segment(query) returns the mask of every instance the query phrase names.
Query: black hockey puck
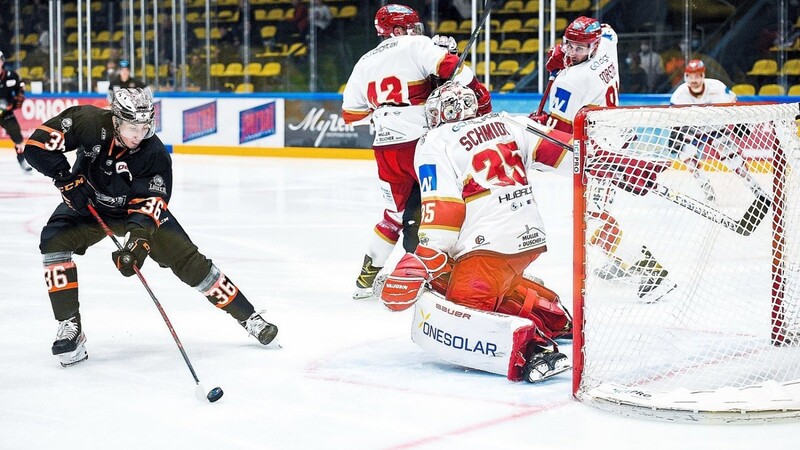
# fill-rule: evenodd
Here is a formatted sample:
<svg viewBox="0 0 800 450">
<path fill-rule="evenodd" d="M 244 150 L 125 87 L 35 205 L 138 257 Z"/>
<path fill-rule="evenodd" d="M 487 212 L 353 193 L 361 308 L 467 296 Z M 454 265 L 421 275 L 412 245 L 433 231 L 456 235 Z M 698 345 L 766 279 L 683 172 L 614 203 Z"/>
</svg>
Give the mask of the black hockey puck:
<svg viewBox="0 0 800 450">
<path fill-rule="evenodd" d="M 209 391 L 206 397 L 207 397 L 208 401 L 212 403 L 217 401 L 218 400 L 222 397 L 224 393 L 222 389 L 219 387 L 215 387 Z"/>
</svg>

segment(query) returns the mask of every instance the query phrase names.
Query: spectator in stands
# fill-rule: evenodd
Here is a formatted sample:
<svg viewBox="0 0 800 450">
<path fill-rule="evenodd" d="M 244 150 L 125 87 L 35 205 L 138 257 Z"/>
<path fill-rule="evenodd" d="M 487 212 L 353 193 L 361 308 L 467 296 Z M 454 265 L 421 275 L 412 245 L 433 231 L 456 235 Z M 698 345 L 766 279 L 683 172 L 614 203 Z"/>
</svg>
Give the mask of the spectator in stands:
<svg viewBox="0 0 800 450">
<path fill-rule="evenodd" d="M 142 88 L 147 86 L 140 81 L 132 77 L 130 71 L 130 64 L 128 60 L 120 60 L 117 73 L 112 79 L 109 86 L 109 96 L 112 94 L 115 88 Z"/>
<path fill-rule="evenodd" d="M 317 29 L 317 34 L 318 38 L 325 35 L 325 30 L 327 30 L 333 19 L 332 13 L 329 7 L 325 4 L 323 0 L 314 0 L 311 11 L 314 22 Z"/>
<path fill-rule="evenodd" d="M 622 92 L 631 93 L 645 93 L 649 92 L 647 84 L 648 79 L 647 74 L 640 64 L 638 52 L 632 51 L 627 56 L 625 60 L 625 70 L 621 71 L 621 78 Z"/>
<path fill-rule="evenodd" d="M 115 77 L 117 73 L 117 64 L 113 59 L 109 59 L 106 63 L 106 69 L 104 77 L 104 80 L 111 82 Z"/>
<path fill-rule="evenodd" d="M 303 4 L 302 0 L 293 0 L 292 2 L 294 9 L 293 17 L 288 21 L 292 26 L 290 30 L 292 34 L 297 33 L 300 35 L 301 40 L 305 41 L 309 28 L 309 12 L 307 7 Z"/>
<path fill-rule="evenodd" d="M 656 93 L 656 87 L 662 83 L 660 82 L 664 75 L 664 68 L 661 56 L 656 52 L 652 50 L 650 41 L 645 41 L 641 43 L 639 56 L 641 63 L 641 68 L 646 72 L 647 78 L 646 92 L 651 93 Z"/>
</svg>

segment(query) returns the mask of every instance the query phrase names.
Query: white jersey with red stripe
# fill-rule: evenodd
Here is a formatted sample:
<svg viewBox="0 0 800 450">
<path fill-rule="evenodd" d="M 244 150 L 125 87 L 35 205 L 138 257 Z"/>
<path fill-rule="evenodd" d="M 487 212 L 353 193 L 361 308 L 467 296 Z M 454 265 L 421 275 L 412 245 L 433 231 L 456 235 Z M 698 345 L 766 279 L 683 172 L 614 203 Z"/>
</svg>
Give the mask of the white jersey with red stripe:
<svg viewBox="0 0 800 450">
<path fill-rule="evenodd" d="M 581 63 L 565 68 L 558 73 L 551 87 L 549 102 L 549 112 L 552 117 L 570 126 L 568 127 L 558 126 L 559 130 L 570 131 L 576 115 L 582 107 L 590 105 L 607 107 L 612 106 L 617 106 L 619 89 L 619 68 L 617 52 L 618 37 L 611 27 L 605 24 L 602 27 L 602 35 L 596 52 L 592 57 Z"/>
<path fill-rule="evenodd" d="M 710 104 L 735 103 L 737 99 L 736 95 L 721 81 L 714 79 L 704 78 L 704 89 L 698 95 L 691 92 L 687 83 L 684 83 L 677 87 L 670 99 L 670 104 L 677 105 L 693 105 Z"/>
<path fill-rule="evenodd" d="M 438 46 L 427 36 L 405 35 L 390 38 L 383 41 L 374 49 L 362 56 L 353 69 L 343 93 L 343 117 L 346 123 L 352 123 L 370 116 L 376 128 L 374 146 L 378 147 L 415 141 L 427 130 L 423 106 L 432 89 L 429 77 L 433 75 L 448 79 L 456 68 L 458 56 L 449 54 L 446 49 Z M 454 79 L 464 85 L 469 84 L 475 76 L 468 67 L 463 66 Z"/>
<path fill-rule="evenodd" d="M 422 218 L 419 233 L 421 243 L 448 253 L 454 259 L 472 252 L 484 251 L 509 255 L 530 251 L 546 251 L 546 235 L 532 188 L 528 181 L 528 170 L 556 171 L 571 176 L 571 169 L 567 151 L 527 131 L 521 126 L 497 113 L 461 122 L 444 124 L 428 132 L 417 144 L 415 164 L 421 187 L 422 205 Z M 515 121 L 523 122 L 555 136 L 559 141 L 568 142 L 572 136 L 542 126 L 523 116 L 515 117 Z"/>
</svg>

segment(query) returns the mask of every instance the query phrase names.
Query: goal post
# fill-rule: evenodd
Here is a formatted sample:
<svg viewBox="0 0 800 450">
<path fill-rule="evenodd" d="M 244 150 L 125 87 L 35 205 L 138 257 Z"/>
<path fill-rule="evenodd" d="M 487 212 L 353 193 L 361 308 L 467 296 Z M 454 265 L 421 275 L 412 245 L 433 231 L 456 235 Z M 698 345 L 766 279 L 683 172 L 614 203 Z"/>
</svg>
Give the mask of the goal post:
<svg viewBox="0 0 800 450">
<path fill-rule="evenodd" d="M 730 422 L 800 418 L 800 142 L 797 124 L 799 103 L 652 107 L 586 108 L 576 117 L 573 162 L 574 184 L 574 317 L 573 394 L 579 401 L 627 415 L 674 420 Z"/>
</svg>

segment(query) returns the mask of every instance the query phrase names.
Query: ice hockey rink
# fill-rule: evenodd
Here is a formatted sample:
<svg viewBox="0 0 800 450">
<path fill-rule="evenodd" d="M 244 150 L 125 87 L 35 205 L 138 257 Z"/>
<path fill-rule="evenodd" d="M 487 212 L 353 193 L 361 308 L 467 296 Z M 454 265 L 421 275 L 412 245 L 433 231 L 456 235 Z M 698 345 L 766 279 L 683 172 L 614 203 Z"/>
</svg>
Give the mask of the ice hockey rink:
<svg viewBox="0 0 800 450">
<path fill-rule="evenodd" d="M 57 329 L 45 290 L 38 247 L 38 234 L 60 198 L 52 183 L 40 174 L 23 175 L 10 151 L 0 151 L 0 270 L 5 293 L 0 309 L 0 449 L 430 449 L 709 449 L 798 448 L 800 423 L 744 425 L 700 425 L 649 421 L 607 414 L 572 399 L 570 372 L 537 385 L 508 382 L 504 377 L 472 371 L 441 362 L 424 353 L 409 339 L 413 312 L 391 313 L 375 301 L 353 301 L 350 296 L 369 236 L 382 208 L 373 161 L 228 157 L 173 155 L 175 178 L 170 208 L 198 245 L 280 329 L 280 348 L 263 348 L 232 319 L 209 304 L 204 297 L 149 260 L 142 272 L 169 316 L 204 387 L 221 386 L 226 395 L 215 404 L 195 399 L 193 380 L 160 315 L 137 278 L 122 278 L 110 260 L 113 244 L 108 238 L 75 259 L 79 269 L 81 309 L 89 359 L 76 367 L 62 368 L 49 350 Z M 571 180 L 537 173 L 531 177 L 548 233 L 550 250 L 530 268 L 571 305 Z M 569 344 L 561 350 L 571 356 Z"/>
</svg>

